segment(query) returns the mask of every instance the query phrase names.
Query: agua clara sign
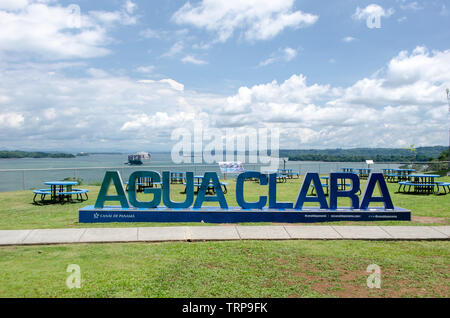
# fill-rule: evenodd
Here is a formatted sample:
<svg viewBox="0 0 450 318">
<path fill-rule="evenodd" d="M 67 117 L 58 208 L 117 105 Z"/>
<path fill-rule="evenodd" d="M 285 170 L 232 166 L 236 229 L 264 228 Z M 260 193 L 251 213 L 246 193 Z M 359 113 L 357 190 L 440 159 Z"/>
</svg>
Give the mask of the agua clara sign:
<svg viewBox="0 0 450 318">
<path fill-rule="evenodd" d="M 105 176 L 95 205 L 79 209 L 79 220 L 84 223 L 101 222 L 194 222 L 227 223 L 250 222 L 316 222 L 349 220 L 356 221 L 385 220 L 410 220 L 410 211 L 394 206 L 382 173 L 371 173 L 360 200 L 357 194 L 360 188 L 360 178 L 354 173 L 331 173 L 329 177 L 329 201 L 325 196 L 318 173 L 307 173 L 301 185 L 295 202 L 277 202 L 277 181 L 276 174 L 266 175 L 256 171 L 249 171 L 239 174 L 236 180 L 236 201 L 239 207 L 229 207 L 216 172 L 205 172 L 196 199 L 194 195 L 194 176 L 192 172 L 186 172 L 186 183 L 185 200 L 181 202 L 172 201 L 170 194 L 170 171 L 164 171 L 162 175 L 153 171 L 137 171 L 131 174 L 128 185 L 128 197 L 125 190 L 119 171 L 107 171 Z M 162 184 L 162 188 L 145 188 L 144 193 L 152 194 L 152 201 L 139 201 L 137 197 L 136 184 L 140 178 L 151 178 L 153 182 Z M 245 183 L 246 179 L 257 179 L 262 192 L 267 195 L 261 195 L 257 201 L 248 202 L 245 198 Z M 338 198 L 344 198 L 350 202 L 350 207 L 338 207 Z M 341 179 L 352 184 L 348 190 L 339 190 Z M 205 207 L 204 202 L 215 202 L 220 207 Z M 211 185 L 215 188 L 214 195 L 207 195 L 207 190 Z M 312 184 L 317 195 L 307 195 Z M 108 195 L 110 185 L 114 186 L 116 194 Z M 120 206 L 104 205 L 108 202 L 120 202 Z M 305 203 L 315 203 L 316 207 L 305 206 Z M 374 194 L 375 188 L 379 189 L 379 197 Z M 374 203 L 382 203 L 375 206 L 370 206 Z"/>
</svg>

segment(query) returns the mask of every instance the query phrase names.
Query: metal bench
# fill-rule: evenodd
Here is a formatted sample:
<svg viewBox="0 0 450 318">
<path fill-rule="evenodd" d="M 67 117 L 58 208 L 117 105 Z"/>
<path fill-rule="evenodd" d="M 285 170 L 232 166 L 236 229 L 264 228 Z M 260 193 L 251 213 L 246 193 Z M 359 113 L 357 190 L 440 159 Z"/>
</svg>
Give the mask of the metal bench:
<svg viewBox="0 0 450 318">
<path fill-rule="evenodd" d="M 417 183 L 410 181 L 402 181 L 398 183 L 399 187 L 397 192 L 401 192 L 403 186 L 403 192 L 410 193 L 411 193 L 411 186 L 413 189 L 412 193 L 420 193 L 422 194 L 439 193 L 437 183 Z M 406 192 L 406 187 L 408 187 L 408 189 Z"/>
<path fill-rule="evenodd" d="M 338 183 L 338 190 L 346 190 L 347 187 L 351 188 L 351 184 L 347 184 Z M 325 194 L 326 195 L 330 194 L 329 193 L 329 185 L 325 183 L 326 184 L 321 184 L 324 189 L 326 189 Z M 311 194 L 314 195 L 315 189 L 315 188 L 314 184 L 311 184 L 312 190 L 311 189 Z M 359 189 L 358 192 L 358 194 L 361 194 L 361 189 Z"/>
<path fill-rule="evenodd" d="M 62 201 L 65 199 L 68 199 L 68 201 L 72 202 L 72 195 L 76 195 L 77 196 L 77 200 L 81 201 L 88 200 L 88 194 L 86 194 L 90 191 L 86 189 L 73 189 L 70 191 L 57 192 L 57 195 L 60 196 Z M 83 194 L 84 194 L 86 198 L 84 200 L 83 198 Z"/>
<path fill-rule="evenodd" d="M 42 189 L 38 190 L 34 190 L 33 192 L 34 194 L 33 201 L 35 203 L 37 203 L 36 200 L 37 195 L 39 195 L 41 196 L 41 200 L 42 202 L 44 201 L 46 196 L 48 195 L 51 196 L 51 189 Z"/>
<path fill-rule="evenodd" d="M 210 183 L 207 188 L 206 191 L 207 194 L 215 194 L 215 188 L 213 184 L 211 183 Z M 223 188 L 223 193 L 226 194 L 227 192 L 227 187 L 228 183 L 226 182 L 220 182 L 220 184 L 224 189 Z M 195 192 L 197 194 L 201 187 L 201 183 L 194 183 L 194 187 L 198 188 L 197 189 Z M 186 183 L 183 183 L 184 186 L 186 186 Z M 185 194 L 186 192 L 186 188 L 184 192 Z"/>
<path fill-rule="evenodd" d="M 300 178 L 300 173 L 298 171 L 294 170 L 291 172 L 292 177 L 296 176 L 297 179 Z"/>
<path fill-rule="evenodd" d="M 444 191 L 444 194 L 450 193 L 450 182 L 436 182 L 437 190 L 438 193 L 440 193 L 440 192 L 439 188 L 442 187 Z"/>
</svg>

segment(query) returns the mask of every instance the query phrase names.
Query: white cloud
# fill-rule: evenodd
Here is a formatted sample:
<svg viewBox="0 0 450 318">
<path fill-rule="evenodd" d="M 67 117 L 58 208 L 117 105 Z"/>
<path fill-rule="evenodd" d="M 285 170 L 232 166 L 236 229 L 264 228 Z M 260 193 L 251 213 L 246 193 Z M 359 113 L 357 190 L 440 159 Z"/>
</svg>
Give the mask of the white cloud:
<svg viewBox="0 0 450 318">
<path fill-rule="evenodd" d="M 184 85 L 172 79 L 164 79 L 159 81 L 162 83 L 167 83 L 174 89 L 179 91 L 183 91 L 184 89 Z"/>
<path fill-rule="evenodd" d="M 157 112 L 153 115 L 148 115 L 144 113 L 139 114 L 135 115 L 130 115 L 129 119 L 132 119 L 123 124 L 120 130 L 123 131 L 133 131 L 145 128 L 162 129 L 169 128 L 173 128 L 177 126 L 183 127 L 190 124 L 196 119 L 196 115 L 192 113 L 181 112 L 176 114 L 170 114 L 170 115 L 166 112 Z"/>
<path fill-rule="evenodd" d="M 0 10 L 17 10 L 25 8 L 29 3 L 29 1 L 27 0 L 0 0 Z"/>
<path fill-rule="evenodd" d="M 295 49 L 288 47 L 284 48 L 280 48 L 277 52 L 272 53 L 270 57 L 264 60 L 259 63 L 259 67 L 266 66 L 277 62 L 282 61 L 288 62 L 294 59 L 298 54 L 298 49 Z"/>
<path fill-rule="evenodd" d="M 417 1 L 409 2 L 408 2 L 405 0 L 401 0 L 400 8 L 404 10 L 411 10 L 416 11 L 424 9 L 424 7 L 420 5 Z"/>
<path fill-rule="evenodd" d="M 148 28 L 146 29 L 141 31 L 140 34 L 143 37 L 149 39 L 154 38 L 159 39 L 161 36 L 161 31 L 154 30 L 150 28 Z"/>
<path fill-rule="evenodd" d="M 297 50 L 296 50 L 292 48 L 288 47 L 284 49 L 284 57 L 286 61 L 290 61 L 297 56 Z"/>
<path fill-rule="evenodd" d="M 101 69 L 93 68 L 88 68 L 86 71 L 86 73 L 93 77 L 99 78 L 103 77 L 107 77 L 109 74 L 105 71 Z"/>
<path fill-rule="evenodd" d="M 183 63 L 189 63 L 199 65 L 203 65 L 208 64 L 208 62 L 196 58 L 191 55 L 186 55 L 182 60 Z"/>
<path fill-rule="evenodd" d="M 14 129 L 19 128 L 23 125 L 24 121 L 24 117 L 22 114 L 13 112 L 9 112 L 5 113 L 0 113 L 0 129 L 8 128 L 12 128 Z"/>
<path fill-rule="evenodd" d="M 87 150 L 112 149 L 116 150 L 155 149 L 168 150 L 172 130 L 179 127 L 193 128 L 194 119 L 208 122 L 210 127 L 235 127 L 244 131 L 250 127 L 279 127 L 281 134 L 281 146 L 285 148 L 334 147 L 402 147 L 409 144 L 422 145 L 446 144 L 448 140 L 447 109 L 445 88 L 450 82 L 450 51 L 430 51 L 423 47 L 418 47 L 411 52 L 403 51 L 394 56 L 376 76 L 362 78 L 349 87 L 337 87 L 316 83 L 309 83 L 303 74 L 295 74 L 281 82 L 274 81 L 241 88 L 234 95 L 205 94 L 186 89 L 183 84 L 174 79 L 150 80 L 139 80 L 90 69 L 82 64 L 70 63 L 11 65 L 4 69 L 0 64 L 0 77 L 7 80 L 0 81 L 0 96 L 8 96 L 1 105 L 0 116 L 0 142 L 5 148 L 41 147 L 45 149 L 59 149 L 70 142 L 71 147 Z M 84 76 L 65 76 L 65 68 L 87 69 Z M 91 76 L 95 73 L 103 76 Z"/>
<path fill-rule="evenodd" d="M 108 35 L 108 29 L 116 23 L 125 24 L 132 24 L 136 22 L 136 18 L 123 11 L 108 12 L 104 11 L 92 11 L 84 14 L 73 6 L 64 7 L 52 1 L 42 1 L 36 0 L 12 2 L 2 0 L 0 4 L 0 51 L 8 52 L 31 53 L 47 59 L 84 58 L 103 56 L 110 52 L 105 46 L 110 43 L 111 39 Z"/>
<path fill-rule="evenodd" d="M 144 84 L 163 83 L 168 84 L 171 88 L 177 91 L 183 91 L 184 89 L 184 85 L 172 79 L 163 79 L 158 81 L 152 80 L 140 80 L 136 82 Z"/>
<path fill-rule="evenodd" d="M 348 43 L 352 42 L 356 40 L 356 38 L 349 36 L 345 37 L 341 40 L 344 42 Z"/>
<path fill-rule="evenodd" d="M 387 18 L 394 14 L 395 10 L 392 8 L 390 8 L 386 10 L 382 7 L 376 4 L 371 4 L 364 8 L 361 8 L 358 6 L 355 12 L 352 17 L 357 20 L 365 20 L 369 17 L 377 16 L 379 17 L 383 17 Z"/>
<path fill-rule="evenodd" d="M 184 48 L 184 44 L 183 41 L 177 41 L 177 42 L 173 44 L 171 48 L 167 52 L 162 55 L 164 57 L 172 57 L 182 52 Z"/>
<path fill-rule="evenodd" d="M 295 28 L 306 27 L 314 24 L 318 20 L 318 16 L 313 14 L 293 10 L 294 0 L 280 0 L 276 1 L 268 0 L 245 0 L 247 1 L 233 0 L 221 1 L 219 0 L 204 0 L 197 5 L 192 5 L 189 1 L 175 13 L 172 18 L 177 24 L 186 24 L 212 32 L 217 34 L 217 41 L 224 42 L 230 38 L 236 30 L 240 30 L 244 38 L 251 41 L 256 40 L 265 40 L 273 38 L 286 28 Z"/>
<path fill-rule="evenodd" d="M 129 14 L 133 14 L 137 7 L 137 5 L 136 4 L 129 0 L 127 0 L 124 5 L 124 7 L 127 13 Z"/>
<path fill-rule="evenodd" d="M 147 66 L 141 66 L 136 68 L 136 71 L 140 73 L 152 73 L 154 71 L 155 67 L 154 65 L 149 65 Z"/>
</svg>

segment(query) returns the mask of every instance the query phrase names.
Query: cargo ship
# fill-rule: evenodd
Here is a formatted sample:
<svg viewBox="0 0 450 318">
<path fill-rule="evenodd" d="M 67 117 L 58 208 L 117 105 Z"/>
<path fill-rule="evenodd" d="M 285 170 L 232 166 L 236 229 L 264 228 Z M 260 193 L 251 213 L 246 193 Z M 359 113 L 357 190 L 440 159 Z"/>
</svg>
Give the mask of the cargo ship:
<svg viewBox="0 0 450 318">
<path fill-rule="evenodd" d="M 139 152 L 139 153 L 128 155 L 128 162 L 125 162 L 125 164 L 132 165 L 140 165 L 144 164 L 144 161 L 147 161 L 151 159 L 151 155 L 149 153 L 145 152 Z"/>
</svg>

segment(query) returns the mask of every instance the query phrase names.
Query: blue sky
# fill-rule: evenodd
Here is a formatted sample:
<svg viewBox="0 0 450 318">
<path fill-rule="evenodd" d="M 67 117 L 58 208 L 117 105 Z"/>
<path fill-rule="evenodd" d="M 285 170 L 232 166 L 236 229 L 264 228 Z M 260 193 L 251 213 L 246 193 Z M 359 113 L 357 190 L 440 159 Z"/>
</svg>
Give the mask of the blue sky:
<svg viewBox="0 0 450 318">
<path fill-rule="evenodd" d="M 281 148 L 390 147 L 406 147 L 410 145 L 445 145 L 448 141 L 448 123 L 445 88 L 450 86 L 450 5 L 444 1 L 330 1 L 258 0 L 148 1 L 112 0 L 108 1 L 0 0 L 0 149 L 87 150 L 169 150 L 173 143 L 169 137 L 176 126 L 191 127 L 197 119 L 212 127 L 234 127 L 239 135 L 249 128 L 268 127 L 281 128 Z M 369 28 L 367 17 L 380 17 L 380 26 Z"/>
</svg>

